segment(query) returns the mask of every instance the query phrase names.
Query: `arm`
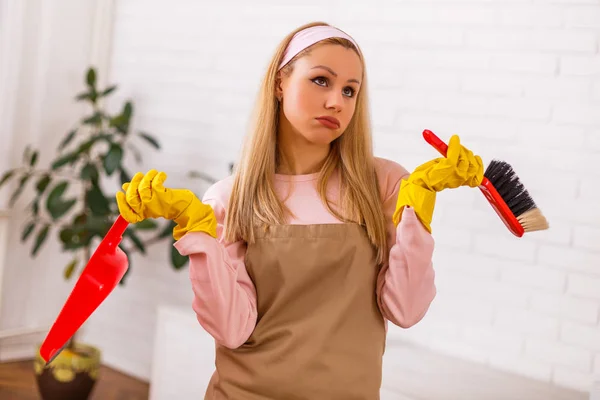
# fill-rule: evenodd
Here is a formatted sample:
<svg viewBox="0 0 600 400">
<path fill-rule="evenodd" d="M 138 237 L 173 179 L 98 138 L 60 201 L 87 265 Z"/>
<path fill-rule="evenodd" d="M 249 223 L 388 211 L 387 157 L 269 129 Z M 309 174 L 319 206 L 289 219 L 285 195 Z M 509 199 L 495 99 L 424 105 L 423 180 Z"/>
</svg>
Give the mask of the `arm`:
<svg viewBox="0 0 600 400">
<path fill-rule="evenodd" d="M 384 210 L 388 228 L 388 241 L 391 245 L 388 262 L 382 269 L 378 281 L 378 299 L 380 308 L 385 317 L 400 327 L 407 328 L 416 324 L 423 318 L 436 294 L 432 261 L 434 242 L 431 236 L 431 223 L 434 210 L 437 192 L 462 186 L 476 187 L 482 183 L 484 171 L 482 159 L 460 144 L 460 138 L 454 134 L 450 139 L 446 157 L 434 159 L 419 166 L 410 174 L 401 166 L 392 162 L 387 162 L 388 167 L 378 173 L 378 179 L 382 181 Z"/>
<path fill-rule="evenodd" d="M 212 206 L 217 220 L 217 239 L 203 232 L 189 232 L 174 244 L 176 248 L 182 255 L 188 255 L 190 263 L 189 274 L 194 295 L 192 306 L 199 322 L 206 331 L 214 337 L 217 343 L 229 348 L 237 348 L 246 342 L 254 329 L 257 318 L 256 295 L 255 288 L 247 272 L 244 262 L 246 244 L 242 241 L 231 243 L 225 242 L 223 238 L 223 226 L 225 215 L 225 209 L 218 196 L 212 196 L 210 188 L 205 195 L 203 202 Z"/>
<path fill-rule="evenodd" d="M 398 192 L 402 180 L 408 175 L 404 174 L 401 179 L 396 179 L 391 192 L 384 200 L 384 211 L 387 223 L 389 256 L 388 262 L 384 265 L 380 272 L 377 286 L 379 307 L 384 317 L 396 325 L 406 329 L 419 322 L 425 315 L 436 294 L 434 279 L 435 274 L 432 263 L 432 258 L 434 247 L 434 241 L 431 235 L 418 218 L 412 207 L 405 207 L 400 223 L 396 226 L 391 218 L 395 211 Z"/>
</svg>

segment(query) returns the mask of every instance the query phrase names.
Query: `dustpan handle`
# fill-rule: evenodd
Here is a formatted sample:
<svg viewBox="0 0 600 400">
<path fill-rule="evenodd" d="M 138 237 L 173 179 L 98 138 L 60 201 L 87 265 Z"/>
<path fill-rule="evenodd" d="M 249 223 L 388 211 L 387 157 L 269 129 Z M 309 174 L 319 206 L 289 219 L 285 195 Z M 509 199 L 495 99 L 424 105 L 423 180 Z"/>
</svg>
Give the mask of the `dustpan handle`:
<svg viewBox="0 0 600 400">
<path fill-rule="evenodd" d="M 129 224 L 121 215 L 119 215 L 107 233 L 106 238 L 109 239 L 110 243 L 116 243 L 117 246 L 120 243 L 121 239 Z"/>
</svg>

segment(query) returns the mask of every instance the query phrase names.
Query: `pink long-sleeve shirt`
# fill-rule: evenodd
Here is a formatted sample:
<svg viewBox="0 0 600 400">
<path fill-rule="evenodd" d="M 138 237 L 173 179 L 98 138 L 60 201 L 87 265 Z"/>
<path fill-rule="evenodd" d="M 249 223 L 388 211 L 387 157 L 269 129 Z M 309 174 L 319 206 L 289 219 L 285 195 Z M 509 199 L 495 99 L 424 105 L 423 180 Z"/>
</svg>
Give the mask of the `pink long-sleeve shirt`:
<svg viewBox="0 0 600 400">
<path fill-rule="evenodd" d="M 242 241 L 230 243 L 223 239 L 223 225 L 234 178 L 228 177 L 211 186 L 203 197 L 203 202 L 213 207 L 217 221 L 217 239 L 203 232 L 190 232 L 174 244 L 181 255 L 190 256 L 189 273 L 194 295 L 192 307 L 200 324 L 220 344 L 229 348 L 237 348 L 247 341 L 254 329 L 257 319 L 257 304 L 255 287 L 247 272 L 244 262 L 246 243 Z M 411 327 L 423 318 L 436 294 L 432 261 L 434 241 L 431 235 L 418 220 L 412 208 L 405 208 L 400 224 L 396 227 L 392 221 L 401 180 L 409 175 L 401 165 L 389 160 L 376 157 L 376 167 L 387 224 L 388 242 L 388 261 L 381 270 L 376 288 L 378 303 L 383 316 L 396 325 L 405 328 Z M 318 224 L 341 223 L 322 203 L 316 187 L 318 174 L 298 175 L 275 175 L 275 190 L 293 214 L 288 224 Z M 335 177 L 329 184 L 328 198 L 336 200 L 338 195 Z"/>
</svg>

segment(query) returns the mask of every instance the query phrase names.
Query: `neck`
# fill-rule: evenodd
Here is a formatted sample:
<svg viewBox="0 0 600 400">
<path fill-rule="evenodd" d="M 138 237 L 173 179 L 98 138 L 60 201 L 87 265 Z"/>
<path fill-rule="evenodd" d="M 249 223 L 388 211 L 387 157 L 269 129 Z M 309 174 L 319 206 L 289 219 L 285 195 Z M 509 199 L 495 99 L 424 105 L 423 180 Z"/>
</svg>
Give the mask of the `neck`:
<svg viewBox="0 0 600 400">
<path fill-rule="evenodd" d="M 325 162 L 330 150 L 330 144 L 316 144 L 308 142 L 305 138 L 298 134 L 286 134 L 280 130 L 278 134 L 278 149 L 280 156 L 280 161 L 276 172 L 280 174 L 293 175 L 300 175 L 316 173 L 320 171 Z"/>
</svg>

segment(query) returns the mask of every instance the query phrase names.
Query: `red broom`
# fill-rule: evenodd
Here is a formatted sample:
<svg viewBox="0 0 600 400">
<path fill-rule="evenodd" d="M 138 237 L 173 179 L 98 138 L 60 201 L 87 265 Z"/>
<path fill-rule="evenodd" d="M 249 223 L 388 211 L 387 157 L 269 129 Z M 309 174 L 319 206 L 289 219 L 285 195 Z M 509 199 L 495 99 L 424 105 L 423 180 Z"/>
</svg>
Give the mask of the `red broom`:
<svg viewBox="0 0 600 400">
<path fill-rule="evenodd" d="M 479 188 L 508 229 L 517 237 L 522 237 L 524 233 L 548 229 L 549 224 L 529 193 L 516 174 L 511 165 L 503 161 L 493 160 L 486 169 L 483 180 Z M 448 146 L 430 130 L 423 130 L 423 138 L 446 158 Z"/>
</svg>

